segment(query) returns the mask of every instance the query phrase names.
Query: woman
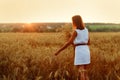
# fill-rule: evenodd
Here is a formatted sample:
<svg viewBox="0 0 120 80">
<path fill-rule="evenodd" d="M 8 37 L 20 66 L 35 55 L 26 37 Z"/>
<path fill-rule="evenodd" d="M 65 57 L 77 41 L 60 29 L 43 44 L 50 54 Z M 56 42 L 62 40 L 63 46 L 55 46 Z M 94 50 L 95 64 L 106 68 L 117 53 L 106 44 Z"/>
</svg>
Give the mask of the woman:
<svg viewBox="0 0 120 80">
<path fill-rule="evenodd" d="M 90 64 L 90 53 L 88 44 L 89 46 L 90 44 L 90 42 L 88 30 L 85 26 L 85 25 L 82 20 L 81 16 L 77 15 L 76 15 L 72 17 L 73 28 L 73 32 L 72 35 L 68 41 L 54 54 L 57 55 L 63 50 L 69 46 L 70 44 L 74 44 L 75 48 L 75 54 L 74 61 L 74 65 L 77 66 L 80 76 L 80 80 L 89 80 L 87 75 L 86 68 L 87 65 Z"/>
</svg>

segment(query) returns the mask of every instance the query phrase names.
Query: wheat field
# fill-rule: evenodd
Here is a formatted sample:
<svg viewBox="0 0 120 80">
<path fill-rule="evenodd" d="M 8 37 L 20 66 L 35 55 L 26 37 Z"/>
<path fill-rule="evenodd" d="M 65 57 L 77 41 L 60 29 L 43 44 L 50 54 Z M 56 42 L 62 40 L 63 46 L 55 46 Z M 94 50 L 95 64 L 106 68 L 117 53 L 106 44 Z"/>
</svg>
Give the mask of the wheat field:
<svg viewBox="0 0 120 80">
<path fill-rule="evenodd" d="M 54 56 L 54 52 L 58 49 L 65 43 L 69 36 L 69 34 L 65 33 L 0 33 L 0 80 L 78 80 L 77 71 L 73 64 L 74 60 L 74 53 L 72 45 L 63 51 L 58 56 Z M 90 33 L 91 45 L 90 44 L 91 59 L 91 63 L 88 67 L 88 73 L 90 80 L 120 80 L 120 32 L 113 32 L 103 33 L 93 32 L 95 33 Z"/>
</svg>

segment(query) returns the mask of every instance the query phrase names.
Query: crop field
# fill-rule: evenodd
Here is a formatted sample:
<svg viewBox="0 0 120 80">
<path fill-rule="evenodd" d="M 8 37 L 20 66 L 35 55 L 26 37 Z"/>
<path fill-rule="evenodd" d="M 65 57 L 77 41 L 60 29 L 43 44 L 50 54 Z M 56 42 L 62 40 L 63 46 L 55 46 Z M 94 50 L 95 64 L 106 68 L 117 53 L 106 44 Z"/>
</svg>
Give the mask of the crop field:
<svg viewBox="0 0 120 80">
<path fill-rule="evenodd" d="M 69 34 L 63 32 L 60 33 L 0 33 L 0 80 L 78 80 L 77 70 L 75 66 L 73 65 L 74 59 L 74 50 L 72 45 L 67 48 L 63 51 L 57 56 L 54 55 L 55 51 L 61 47 L 68 39 L 69 38 Z M 90 34 L 91 46 L 90 44 L 91 60 L 91 64 L 87 66 L 88 68 L 88 73 L 90 80 L 120 80 L 120 32 L 95 32 L 91 32 Z"/>
</svg>

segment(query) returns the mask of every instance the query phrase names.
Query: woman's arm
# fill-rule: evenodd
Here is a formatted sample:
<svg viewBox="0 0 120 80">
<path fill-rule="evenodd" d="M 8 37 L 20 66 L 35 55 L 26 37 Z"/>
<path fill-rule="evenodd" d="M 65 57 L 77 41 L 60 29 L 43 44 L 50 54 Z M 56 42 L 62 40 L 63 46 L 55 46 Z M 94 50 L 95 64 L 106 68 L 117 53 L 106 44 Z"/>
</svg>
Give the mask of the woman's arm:
<svg viewBox="0 0 120 80">
<path fill-rule="evenodd" d="M 88 45 L 90 45 L 90 37 L 87 44 Z"/>
<path fill-rule="evenodd" d="M 63 50 L 69 46 L 69 45 L 73 43 L 74 40 L 77 35 L 77 32 L 75 30 L 72 34 L 72 35 L 68 41 L 54 54 L 57 55 Z"/>
</svg>

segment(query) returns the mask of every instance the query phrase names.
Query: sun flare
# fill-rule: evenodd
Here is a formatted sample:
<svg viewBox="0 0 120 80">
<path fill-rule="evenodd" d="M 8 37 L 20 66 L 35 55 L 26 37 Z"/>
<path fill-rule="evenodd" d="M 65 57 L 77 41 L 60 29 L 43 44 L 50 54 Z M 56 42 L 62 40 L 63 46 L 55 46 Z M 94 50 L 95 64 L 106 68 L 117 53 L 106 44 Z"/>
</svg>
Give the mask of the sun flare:
<svg viewBox="0 0 120 80">
<path fill-rule="evenodd" d="M 26 24 L 31 25 L 32 22 L 26 22 Z"/>
</svg>

